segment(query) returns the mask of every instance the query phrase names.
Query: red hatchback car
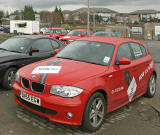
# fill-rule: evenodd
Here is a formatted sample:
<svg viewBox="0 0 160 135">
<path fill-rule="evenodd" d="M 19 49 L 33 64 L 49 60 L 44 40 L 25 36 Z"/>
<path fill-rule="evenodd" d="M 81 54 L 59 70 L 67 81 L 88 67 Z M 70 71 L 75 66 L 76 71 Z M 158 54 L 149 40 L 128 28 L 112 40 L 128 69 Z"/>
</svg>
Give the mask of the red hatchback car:
<svg viewBox="0 0 160 135">
<path fill-rule="evenodd" d="M 76 29 L 71 31 L 65 36 L 63 36 L 59 39 L 66 44 L 68 44 L 73 41 L 83 37 L 88 37 L 92 35 L 94 33 L 91 31 L 86 30 L 88 29 Z"/>
<path fill-rule="evenodd" d="M 48 28 L 48 29 L 45 34 L 46 35 L 48 35 L 50 37 L 55 38 L 59 40 L 60 37 L 63 36 L 67 35 L 68 31 L 63 28 L 59 28 L 53 27 L 55 28 Z"/>
<path fill-rule="evenodd" d="M 83 38 L 73 42 L 68 46 L 66 47 L 53 58 L 51 58 L 23 67 L 17 72 L 15 81 L 13 85 L 15 93 L 15 100 L 17 104 L 26 108 L 31 111 L 48 118 L 49 120 L 65 124 L 76 125 L 81 125 L 85 129 L 89 131 L 95 131 L 102 125 L 105 114 L 113 111 L 131 102 L 137 98 L 145 94 L 149 97 L 154 97 L 156 90 L 156 79 L 157 77 L 152 57 L 144 44 L 139 41 L 114 37 L 89 37 L 87 38 Z"/>
</svg>

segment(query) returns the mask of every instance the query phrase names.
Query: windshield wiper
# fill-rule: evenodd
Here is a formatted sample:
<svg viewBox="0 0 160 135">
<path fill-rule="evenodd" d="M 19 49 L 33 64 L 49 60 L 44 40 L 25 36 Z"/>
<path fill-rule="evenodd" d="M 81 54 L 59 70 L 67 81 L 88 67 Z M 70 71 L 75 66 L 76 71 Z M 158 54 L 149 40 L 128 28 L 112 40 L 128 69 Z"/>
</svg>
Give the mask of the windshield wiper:
<svg viewBox="0 0 160 135">
<path fill-rule="evenodd" d="M 1 50 L 9 51 L 7 49 L 1 48 L 0 49 Z"/>
<path fill-rule="evenodd" d="M 74 60 L 74 59 L 66 57 L 56 57 L 59 58 L 72 60 Z M 75 61 L 76 61 L 76 60 L 75 59 Z"/>
<path fill-rule="evenodd" d="M 7 51 L 12 52 L 21 53 L 21 52 L 13 50 L 9 50 Z"/>
</svg>

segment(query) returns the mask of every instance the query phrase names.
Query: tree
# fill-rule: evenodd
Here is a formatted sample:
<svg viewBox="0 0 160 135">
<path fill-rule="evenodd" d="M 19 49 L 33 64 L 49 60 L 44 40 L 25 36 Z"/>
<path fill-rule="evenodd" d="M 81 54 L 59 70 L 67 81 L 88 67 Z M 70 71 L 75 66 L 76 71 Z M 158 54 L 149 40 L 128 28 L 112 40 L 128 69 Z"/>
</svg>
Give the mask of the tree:
<svg viewBox="0 0 160 135">
<path fill-rule="evenodd" d="M 2 24 L 2 19 L 4 15 L 4 12 L 2 11 L 0 11 L 0 24 Z"/>
<path fill-rule="evenodd" d="M 18 15 L 16 15 L 15 20 L 20 20 L 20 16 Z"/>
<path fill-rule="evenodd" d="M 33 6 L 25 6 L 24 9 L 24 20 L 35 20 L 35 13 L 32 7 Z"/>
<path fill-rule="evenodd" d="M 64 22 L 64 18 L 63 13 L 61 8 L 59 8 L 59 12 L 61 19 L 61 23 Z"/>
<path fill-rule="evenodd" d="M 58 26 L 64 22 L 63 12 L 62 12 L 61 8 L 58 9 L 57 5 L 56 7 L 52 14 L 53 16 L 52 25 L 54 25 Z"/>
</svg>

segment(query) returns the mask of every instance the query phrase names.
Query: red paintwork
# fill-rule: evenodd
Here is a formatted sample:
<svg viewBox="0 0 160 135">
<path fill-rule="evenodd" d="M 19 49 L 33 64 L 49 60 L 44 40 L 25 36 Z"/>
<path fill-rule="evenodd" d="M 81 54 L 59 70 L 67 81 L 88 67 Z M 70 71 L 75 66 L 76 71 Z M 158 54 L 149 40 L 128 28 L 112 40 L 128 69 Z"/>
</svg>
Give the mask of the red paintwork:
<svg viewBox="0 0 160 135">
<path fill-rule="evenodd" d="M 126 58 L 121 58 L 119 61 L 119 65 L 127 65 L 131 64 L 131 60 L 130 60 Z"/>
<path fill-rule="evenodd" d="M 57 34 L 49 33 L 45 33 L 45 35 L 50 37 L 59 39 L 61 36 L 66 36 L 68 34 L 66 33 L 55 33 Z M 56 30 L 64 30 L 64 28 L 52 27 L 54 28 L 49 28 L 47 29 Z"/>
<path fill-rule="evenodd" d="M 91 35 L 83 35 L 83 32 L 88 31 L 87 29 L 76 29 L 72 31 L 77 31 L 81 32 L 81 35 L 79 36 L 75 36 L 71 35 L 61 36 L 60 40 L 66 44 L 69 44 L 71 42 L 68 40 L 72 40 L 73 41 L 79 39 L 83 37 L 88 37 L 92 35 L 93 33 L 94 32 L 89 30 L 90 33 L 91 31 Z M 67 37 L 69 38 L 66 38 Z"/>
<path fill-rule="evenodd" d="M 89 37 L 87 38 L 83 38 L 78 40 L 86 40 L 100 42 L 110 43 L 115 45 L 115 49 L 113 57 L 109 67 L 105 66 L 98 65 L 82 62 L 64 59 L 56 58 L 50 58 L 24 67 L 19 70 L 20 77 L 26 78 L 32 81 L 38 81 L 40 76 L 41 75 L 36 75 L 36 79 L 32 79 L 32 75 L 31 72 L 38 66 L 42 66 L 46 65 L 46 62 L 52 60 L 58 60 L 62 61 L 56 66 L 62 66 L 62 68 L 58 74 L 48 74 L 46 81 L 46 86 L 44 92 L 40 94 L 33 91 L 24 89 L 20 83 L 14 82 L 13 86 L 15 94 L 15 100 L 17 104 L 23 106 L 28 109 L 38 114 L 49 118 L 49 120 L 61 123 L 73 125 L 81 125 L 82 121 L 83 113 L 87 102 L 91 95 L 98 90 L 102 90 L 106 93 L 107 97 L 107 103 L 106 112 L 108 113 L 125 105 L 129 103 L 129 100 L 127 94 L 128 85 L 124 81 L 124 71 L 127 69 L 130 73 L 132 79 L 134 76 L 137 84 L 136 96 L 137 98 L 141 96 L 146 93 L 148 81 L 152 72 L 155 72 L 154 64 L 145 76 L 139 82 L 139 77 L 142 73 L 149 65 L 153 61 L 151 56 L 148 51 L 145 45 L 139 41 L 134 41 L 136 40 L 108 37 Z M 117 52 L 118 46 L 125 42 L 135 42 L 139 43 L 145 47 L 147 51 L 147 56 L 141 58 L 133 61 L 128 65 L 115 65 L 115 60 Z M 54 116 L 53 116 L 38 112 L 22 104 L 17 100 L 16 96 L 19 96 L 19 92 L 20 90 L 28 94 L 41 98 L 42 103 L 41 106 L 49 109 L 56 110 L 58 113 Z M 49 92 L 51 85 L 68 85 L 80 88 L 84 90 L 79 96 L 72 98 L 64 98 L 57 96 L 49 94 Z M 117 92 L 113 94 L 113 90 L 114 90 L 123 86 L 125 88 L 121 91 Z M 73 113 L 73 118 L 70 119 L 65 116 L 67 112 Z M 135 99 L 133 97 L 132 101 Z"/>
</svg>

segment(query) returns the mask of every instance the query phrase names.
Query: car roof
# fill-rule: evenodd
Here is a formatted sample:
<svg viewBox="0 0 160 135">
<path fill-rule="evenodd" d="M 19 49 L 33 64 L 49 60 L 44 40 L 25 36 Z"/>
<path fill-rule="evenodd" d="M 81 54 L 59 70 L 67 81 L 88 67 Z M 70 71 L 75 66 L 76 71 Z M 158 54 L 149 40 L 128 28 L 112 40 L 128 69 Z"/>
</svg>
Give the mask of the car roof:
<svg viewBox="0 0 160 135">
<path fill-rule="evenodd" d="M 14 38 L 24 38 L 35 39 L 46 38 L 50 38 L 45 36 L 39 35 L 20 35 L 18 36 L 14 36 Z"/>
<path fill-rule="evenodd" d="M 81 32 L 85 31 L 89 31 L 86 29 L 75 29 L 72 31 L 83 31 Z"/>
<path fill-rule="evenodd" d="M 102 42 L 112 44 L 116 46 L 118 46 L 122 44 L 122 43 L 129 42 L 134 42 L 144 45 L 143 43 L 137 40 L 135 40 L 127 38 L 112 37 L 87 37 L 78 39 L 79 40 L 93 41 L 98 42 Z"/>
<path fill-rule="evenodd" d="M 57 28 L 59 27 L 54 27 L 53 28 L 49 28 L 47 29 L 51 29 L 55 30 L 54 29 L 56 30 L 60 30 L 65 28 L 59 28 L 61 27 Z"/>
</svg>

